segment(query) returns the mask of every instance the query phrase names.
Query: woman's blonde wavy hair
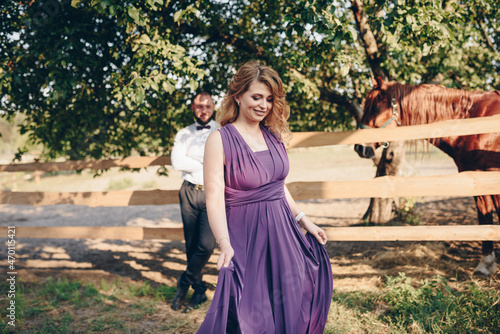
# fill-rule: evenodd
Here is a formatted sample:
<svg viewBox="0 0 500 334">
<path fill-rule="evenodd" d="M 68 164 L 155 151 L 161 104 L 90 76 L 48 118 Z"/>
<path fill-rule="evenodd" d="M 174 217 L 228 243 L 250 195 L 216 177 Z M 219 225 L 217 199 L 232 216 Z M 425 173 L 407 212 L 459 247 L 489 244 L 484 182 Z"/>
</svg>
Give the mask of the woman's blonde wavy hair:
<svg viewBox="0 0 500 334">
<path fill-rule="evenodd" d="M 216 121 L 222 126 L 235 121 L 239 114 L 239 107 L 234 98 L 246 92 L 252 83 L 256 81 L 266 84 L 271 90 L 273 97 L 273 107 L 270 113 L 264 119 L 261 123 L 269 128 L 269 130 L 283 142 L 290 140 L 291 134 L 287 121 L 290 115 L 290 108 L 286 100 L 286 96 L 281 78 L 272 68 L 262 65 L 256 61 L 250 61 L 241 66 L 229 84 L 228 90 L 222 102 L 222 104 L 216 116 Z"/>
</svg>

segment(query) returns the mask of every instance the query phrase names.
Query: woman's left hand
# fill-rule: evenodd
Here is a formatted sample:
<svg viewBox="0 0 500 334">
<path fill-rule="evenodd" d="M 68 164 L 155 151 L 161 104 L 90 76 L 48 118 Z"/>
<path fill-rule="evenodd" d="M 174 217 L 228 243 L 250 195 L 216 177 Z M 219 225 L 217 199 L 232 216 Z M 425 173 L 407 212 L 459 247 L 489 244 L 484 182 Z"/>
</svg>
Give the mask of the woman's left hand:
<svg viewBox="0 0 500 334">
<path fill-rule="evenodd" d="M 328 241 L 327 236 L 324 230 L 313 223 L 308 219 L 305 216 L 301 221 L 301 225 L 306 231 L 312 235 L 317 239 L 319 243 L 325 245 L 327 241 Z"/>
</svg>

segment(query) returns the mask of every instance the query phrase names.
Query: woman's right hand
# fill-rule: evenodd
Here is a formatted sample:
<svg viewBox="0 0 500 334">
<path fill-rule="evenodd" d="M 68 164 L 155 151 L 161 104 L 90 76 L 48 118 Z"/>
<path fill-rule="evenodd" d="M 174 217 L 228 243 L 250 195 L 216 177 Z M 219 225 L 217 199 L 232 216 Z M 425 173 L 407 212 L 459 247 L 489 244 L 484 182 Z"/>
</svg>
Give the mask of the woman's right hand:
<svg viewBox="0 0 500 334">
<path fill-rule="evenodd" d="M 222 267 L 228 267 L 230 263 L 230 262 L 234 255 L 234 251 L 228 239 L 226 238 L 222 240 L 221 240 L 219 246 L 221 250 L 221 253 L 218 259 L 217 264 L 217 269 L 219 272 Z"/>
</svg>

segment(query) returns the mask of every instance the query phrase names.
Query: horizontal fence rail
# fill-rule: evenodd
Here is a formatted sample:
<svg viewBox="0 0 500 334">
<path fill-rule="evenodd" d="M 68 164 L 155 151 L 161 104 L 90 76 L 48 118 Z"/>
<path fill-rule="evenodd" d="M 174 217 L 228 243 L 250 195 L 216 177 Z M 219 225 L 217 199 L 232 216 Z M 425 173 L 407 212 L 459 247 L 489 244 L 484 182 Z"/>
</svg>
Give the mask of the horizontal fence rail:
<svg viewBox="0 0 500 334">
<path fill-rule="evenodd" d="M 329 241 L 496 241 L 500 240 L 500 226 L 488 225 L 448 225 L 444 226 L 412 226 L 352 227 L 328 227 L 324 228 Z"/>
<path fill-rule="evenodd" d="M 454 137 L 459 136 L 500 132 L 500 115 L 486 117 L 456 120 L 451 120 L 422 125 L 406 126 L 391 128 L 363 129 L 362 130 L 339 132 L 305 132 L 295 133 L 287 148 L 320 146 L 331 145 L 356 144 L 390 141 L 416 140 L 430 138 Z"/>
<path fill-rule="evenodd" d="M 311 182 L 293 182 L 287 185 L 287 186 L 295 200 L 302 200 L 318 198 L 332 199 L 339 198 L 386 198 L 416 196 L 443 196 L 456 197 L 486 195 L 491 195 L 500 193 L 500 171 L 493 171 L 489 172 L 464 172 L 448 175 L 420 176 L 409 177 L 389 176 L 384 176 L 362 181 L 333 181 Z"/>
<path fill-rule="evenodd" d="M 77 161 L 51 162 L 39 163 L 41 162 L 13 164 L 8 164 L 0 165 L 0 172 L 28 172 L 41 171 L 46 172 L 68 170 L 99 169 L 107 169 L 115 167 L 140 168 L 151 166 L 171 165 L 171 160 L 169 156 L 161 156 L 159 157 L 129 157 L 121 159 L 109 159 L 86 161 Z"/>
<path fill-rule="evenodd" d="M 444 196 L 455 197 L 500 194 L 500 171 L 491 171 L 489 172 L 465 172 L 448 175 L 403 177 L 393 176 L 385 176 L 363 181 L 332 181 L 310 182 L 293 182 L 286 185 L 295 200 L 303 200 L 320 198 L 329 199 L 352 198 L 386 198 L 416 196 Z M 93 207 L 102 206 L 157 205 L 174 204 L 179 203 L 178 190 L 134 190 L 130 191 L 78 192 L 22 192 L 0 191 L 0 204 L 41 206 L 63 204 L 83 205 Z"/>
<path fill-rule="evenodd" d="M 500 225 L 447 225 L 445 226 L 398 226 L 376 227 L 324 227 L 329 241 L 450 241 L 500 241 Z M 85 227 L 81 226 L 61 227 L 24 227 L 16 227 L 16 238 L 45 238 L 68 239 L 108 239 L 131 240 L 175 240 L 180 241 L 184 240 L 182 227 L 176 228 L 119 227 Z M 7 236 L 7 227 L 0 227 L 0 236 Z"/>
<path fill-rule="evenodd" d="M 287 148 L 291 148 L 364 143 L 390 141 L 415 140 L 429 138 L 449 137 L 467 135 L 499 132 L 500 126 L 500 115 L 477 118 L 445 121 L 423 125 L 407 126 L 394 128 L 364 129 L 355 131 L 335 132 L 299 132 L 293 133 L 293 137 Z M 41 163 L 0 164 L 0 172 L 19 172 L 75 170 L 92 169 L 106 169 L 116 167 L 141 168 L 150 166 L 171 165 L 170 157 L 166 156 L 158 157 L 129 157 L 121 159 L 112 159 L 89 161 L 73 161 Z"/>
<path fill-rule="evenodd" d="M 93 192 L 22 192 L 0 191 L 0 204 L 23 205 L 43 206 L 60 204 L 83 205 L 91 207 L 114 207 L 136 205 L 157 205 L 174 204 L 179 203 L 178 190 L 134 190 L 132 191 L 115 191 Z"/>
<path fill-rule="evenodd" d="M 99 239 L 132 240 L 152 240 L 156 239 L 175 240 L 184 240 L 183 228 L 170 227 L 164 228 L 132 227 L 101 227 L 69 226 L 38 227 L 19 226 L 15 228 L 15 238 L 38 238 L 71 239 Z M 7 227 L 0 227 L 0 237 L 7 236 Z"/>
</svg>

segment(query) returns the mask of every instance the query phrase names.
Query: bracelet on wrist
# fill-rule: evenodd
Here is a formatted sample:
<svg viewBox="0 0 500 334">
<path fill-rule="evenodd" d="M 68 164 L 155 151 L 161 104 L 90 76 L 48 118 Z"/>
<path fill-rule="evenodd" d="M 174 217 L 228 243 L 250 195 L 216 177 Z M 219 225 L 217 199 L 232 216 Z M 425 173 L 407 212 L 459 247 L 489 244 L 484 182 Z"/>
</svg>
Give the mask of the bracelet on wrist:
<svg viewBox="0 0 500 334">
<path fill-rule="evenodd" d="M 227 239 L 229 242 L 229 238 L 228 236 L 224 236 L 222 237 L 217 241 L 216 241 L 218 246 L 219 246 L 220 249 L 220 242 L 221 244 L 222 240 Z"/>
<path fill-rule="evenodd" d="M 295 219 L 297 223 L 301 223 L 300 222 L 305 215 L 305 214 L 302 210 L 299 214 L 298 213 L 296 217 L 295 215 Z"/>
</svg>

